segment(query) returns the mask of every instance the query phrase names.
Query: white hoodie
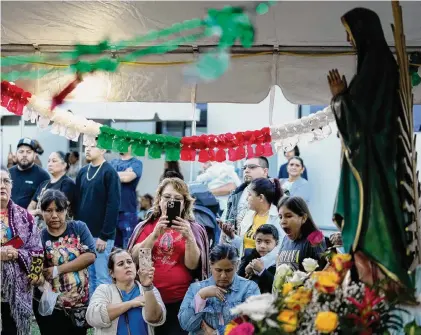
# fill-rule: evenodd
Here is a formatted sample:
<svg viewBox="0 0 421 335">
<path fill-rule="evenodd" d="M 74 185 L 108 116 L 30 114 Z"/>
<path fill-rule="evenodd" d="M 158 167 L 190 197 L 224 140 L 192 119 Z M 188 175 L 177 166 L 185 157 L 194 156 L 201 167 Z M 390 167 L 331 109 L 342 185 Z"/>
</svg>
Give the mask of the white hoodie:
<svg viewBox="0 0 421 335">
<path fill-rule="evenodd" d="M 239 178 L 235 171 L 234 166 L 230 165 L 226 163 L 212 162 L 210 167 L 203 173 L 197 177 L 196 181 L 204 184 L 208 186 L 209 190 L 215 189 L 230 183 L 234 183 L 238 187 L 241 183 Z M 217 198 L 220 204 L 220 208 L 223 210 L 226 208 L 229 195 L 224 196 L 218 196 Z"/>
</svg>

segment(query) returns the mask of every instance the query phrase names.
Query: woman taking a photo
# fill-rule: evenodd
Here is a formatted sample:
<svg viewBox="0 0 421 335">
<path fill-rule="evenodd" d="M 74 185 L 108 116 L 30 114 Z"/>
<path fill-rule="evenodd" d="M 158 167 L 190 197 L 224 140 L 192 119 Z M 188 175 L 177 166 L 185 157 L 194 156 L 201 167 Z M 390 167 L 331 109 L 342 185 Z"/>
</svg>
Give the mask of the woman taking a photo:
<svg viewBox="0 0 421 335">
<path fill-rule="evenodd" d="M 279 217 L 281 221 L 281 225 L 285 235 L 281 244 L 278 260 L 278 266 L 282 264 L 288 264 L 294 270 L 305 271 L 302 263 L 305 258 L 311 258 L 317 261 L 319 266 L 317 270 L 321 270 L 326 266 L 326 261 L 322 255 L 326 249 L 325 239 L 322 233 L 316 226 L 306 203 L 301 197 L 284 197 L 279 204 Z"/>
<path fill-rule="evenodd" d="M 47 180 L 40 184 L 31 201 L 28 207 L 28 211 L 34 216 L 42 217 L 42 212 L 40 206 L 40 201 L 42 197 L 46 190 L 51 189 L 59 190 L 65 194 L 71 207 L 73 201 L 75 189 L 75 182 L 71 178 L 66 175 L 66 173 L 69 167 L 69 164 L 64 153 L 60 151 L 58 151 L 50 154 L 48 161 L 47 169 L 51 176 L 51 180 Z"/>
<path fill-rule="evenodd" d="M 95 328 L 95 335 L 154 335 L 153 327 L 160 326 L 165 322 L 166 316 L 166 310 L 158 290 L 154 287 L 153 283 L 155 268 L 143 269 L 139 271 L 139 282 L 135 280 L 136 274 L 136 266 L 131 256 L 127 251 L 120 249 L 116 249 L 110 255 L 108 265 L 111 277 L 113 278 L 114 284 L 105 284 L 101 285 L 97 288 L 90 301 L 86 317 L 89 324 Z"/>
<path fill-rule="evenodd" d="M 281 197 L 282 193 L 278 179 L 259 178 L 252 181 L 248 188 L 249 195 L 247 199 L 249 207 L 239 227 L 238 235 L 234 233 L 232 225 L 223 224 L 222 228 L 224 232 L 229 238 L 227 242 L 235 246 L 239 251 L 241 257 L 249 255 L 256 246 L 255 239 L 256 232 L 258 228 L 265 224 L 272 224 L 278 231 L 281 240 L 285 235 L 281 227 L 276 205 Z M 268 268 L 276 263 L 276 259 L 279 251 L 279 245 L 269 253 L 260 259 L 264 262 L 264 268 Z"/>
<path fill-rule="evenodd" d="M 0 249 L 1 261 L 1 318 L 2 334 L 14 334 L 25 335 L 30 334 L 30 330 L 32 311 L 32 290 L 30 281 L 27 276 L 30 272 L 32 260 L 43 255 L 41 240 L 32 216 L 26 210 L 15 204 L 11 199 L 12 181 L 9 173 L 6 168 L 0 167 L 0 223 L 1 227 L 0 231 L 1 245 Z"/>
<path fill-rule="evenodd" d="M 42 295 L 38 288 L 34 291 L 34 312 L 40 331 L 41 335 L 50 335 L 57 334 L 58 328 L 61 335 L 72 334 L 86 334 L 85 321 L 85 314 L 89 298 L 88 275 L 88 266 L 94 263 L 96 257 L 94 240 L 88 228 L 83 221 L 67 221 L 68 202 L 66 196 L 58 190 L 49 190 L 43 195 L 40 206 L 46 226 L 41 232 L 42 244 L 44 248 L 45 259 L 43 272 L 45 280 L 49 282 L 54 292 L 59 293 L 53 313 L 47 316 L 40 316 L 38 309 L 39 301 Z"/>
<path fill-rule="evenodd" d="M 160 335 L 187 334 L 180 327 L 177 316 L 181 303 L 189 286 L 195 279 L 202 280 L 208 277 L 208 239 L 205 229 L 194 221 L 192 213 L 193 199 L 189 193 L 187 184 L 179 178 L 168 178 L 163 180 L 159 186 L 154 200 L 153 213 L 144 221 L 137 226 L 129 242 L 129 250 L 134 260 L 138 262 L 140 248 L 150 248 L 152 252 L 152 259 L 155 269 L 154 283 L 162 296 L 167 312 L 167 319 L 164 325 L 155 329 L 156 334 Z M 180 215 L 170 224 L 166 215 L 168 203 L 172 204 L 179 201 L 180 209 Z"/>
<path fill-rule="evenodd" d="M 290 158 L 288 162 L 287 169 L 289 177 L 284 179 L 280 179 L 281 186 L 285 195 L 290 196 L 295 196 L 303 198 L 308 205 L 310 202 L 310 189 L 308 181 L 302 177 L 305 170 L 304 163 L 302 157 L 295 156 Z"/>
<path fill-rule="evenodd" d="M 224 334 L 225 326 L 237 316 L 231 314 L 231 309 L 242 303 L 251 296 L 259 295 L 260 291 L 256 283 L 240 277 L 236 274 L 239 263 L 238 253 L 235 247 L 225 244 L 221 244 L 212 249 L 210 254 L 211 272 L 212 276 L 206 280 L 191 284 L 180 308 L 178 317 L 182 328 L 189 332 L 189 334 Z"/>
</svg>

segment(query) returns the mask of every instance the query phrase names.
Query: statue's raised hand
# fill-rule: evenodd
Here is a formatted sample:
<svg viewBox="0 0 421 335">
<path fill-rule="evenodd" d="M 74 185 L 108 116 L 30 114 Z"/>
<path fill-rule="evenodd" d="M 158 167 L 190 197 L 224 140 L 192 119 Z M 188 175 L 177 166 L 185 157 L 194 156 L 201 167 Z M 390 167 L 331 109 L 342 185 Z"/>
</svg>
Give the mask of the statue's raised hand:
<svg viewBox="0 0 421 335">
<path fill-rule="evenodd" d="M 327 78 L 330 88 L 333 97 L 341 93 L 347 89 L 347 83 L 346 79 L 344 75 L 340 75 L 337 69 L 332 69 L 334 70 L 329 71 Z"/>
</svg>

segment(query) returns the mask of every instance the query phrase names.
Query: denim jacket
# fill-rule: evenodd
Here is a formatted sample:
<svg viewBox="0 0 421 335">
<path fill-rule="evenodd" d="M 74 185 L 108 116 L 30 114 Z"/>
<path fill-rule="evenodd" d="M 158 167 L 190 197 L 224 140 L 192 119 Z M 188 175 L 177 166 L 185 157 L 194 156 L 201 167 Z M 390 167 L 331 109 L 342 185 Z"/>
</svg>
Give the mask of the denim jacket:
<svg viewBox="0 0 421 335">
<path fill-rule="evenodd" d="M 232 284 L 225 297 L 224 303 L 215 297 L 207 299 L 205 307 L 202 311 L 195 313 L 195 297 L 199 290 L 205 287 L 216 285 L 213 277 L 206 280 L 191 284 L 185 296 L 179 311 L 178 317 L 181 327 L 193 335 L 202 334 L 201 324 L 203 320 L 211 327 L 216 330 L 220 334 L 224 334 L 225 326 L 237 316 L 231 314 L 230 310 L 236 306 L 244 302 L 248 297 L 252 296 L 259 295 L 260 291 L 256 283 L 241 277 L 235 274 Z"/>
</svg>

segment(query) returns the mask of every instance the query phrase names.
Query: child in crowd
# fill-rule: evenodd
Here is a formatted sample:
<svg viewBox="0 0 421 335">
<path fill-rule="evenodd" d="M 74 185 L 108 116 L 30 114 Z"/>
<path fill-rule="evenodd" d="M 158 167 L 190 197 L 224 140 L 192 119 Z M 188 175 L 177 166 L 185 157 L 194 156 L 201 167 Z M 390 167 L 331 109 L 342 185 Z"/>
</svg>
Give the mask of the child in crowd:
<svg viewBox="0 0 421 335">
<path fill-rule="evenodd" d="M 260 289 L 261 293 L 268 293 L 272 292 L 272 286 L 276 269 L 276 264 L 274 264 L 265 270 L 264 263 L 259 259 L 273 250 L 279 242 L 279 233 L 275 226 L 270 224 L 264 224 L 256 230 L 255 240 L 256 246 L 249 255 L 242 258 L 238 273 L 239 276 L 247 278 L 257 283 Z"/>
</svg>

